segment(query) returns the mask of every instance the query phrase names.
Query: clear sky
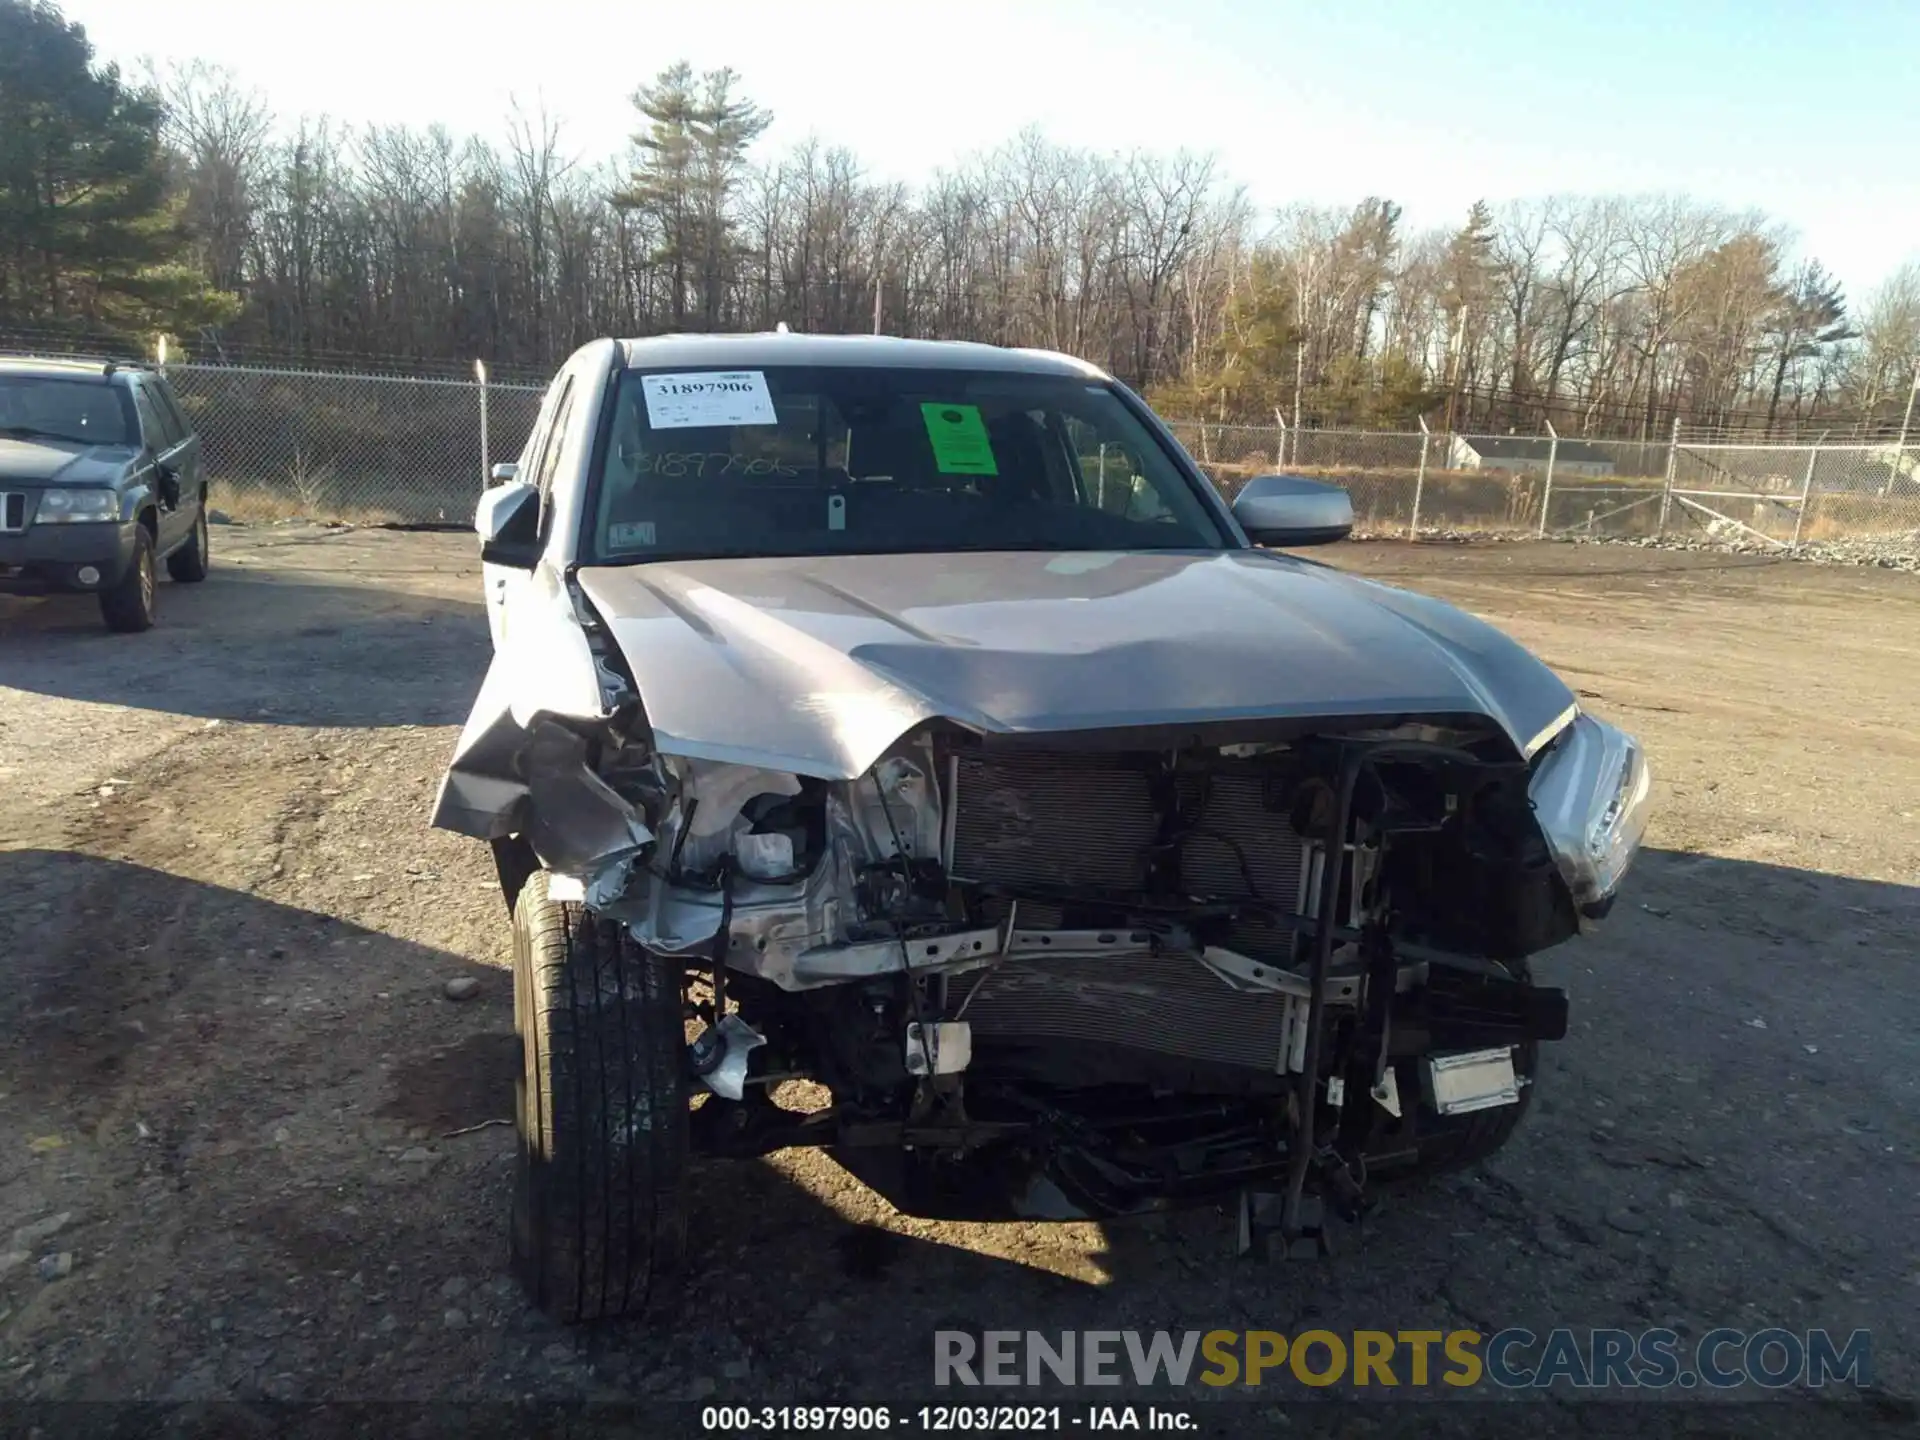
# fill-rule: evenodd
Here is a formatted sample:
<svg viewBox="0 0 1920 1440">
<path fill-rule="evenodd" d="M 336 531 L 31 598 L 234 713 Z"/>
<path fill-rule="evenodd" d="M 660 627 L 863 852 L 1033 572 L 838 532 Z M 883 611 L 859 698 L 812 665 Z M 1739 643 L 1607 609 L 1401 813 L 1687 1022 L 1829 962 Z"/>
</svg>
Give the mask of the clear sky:
<svg viewBox="0 0 1920 1440">
<path fill-rule="evenodd" d="M 1261 207 L 1390 196 L 1417 226 L 1455 224 L 1473 199 L 1672 189 L 1739 208 L 1760 207 L 1797 230 L 1803 248 L 1838 273 L 1856 299 L 1920 250 L 1920 0 L 972 0 L 939 6 L 922 0 L 556 0 L 535 4 L 472 0 L 337 0 L 285 7 L 247 0 L 64 0 L 109 60 L 204 58 L 263 90 L 281 116 L 327 113 L 349 122 L 441 122 L 456 132 L 501 137 L 510 98 L 557 116 L 568 151 L 595 162 L 619 151 L 636 121 L 628 99 L 636 85 L 677 59 L 741 72 L 745 93 L 775 113 L 765 147 L 814 137 L 853 148 L 876 177 L 913 181 L 1036 124 L 1057 141 L 1106 149 L 1212 150 Z"/>
</svg>

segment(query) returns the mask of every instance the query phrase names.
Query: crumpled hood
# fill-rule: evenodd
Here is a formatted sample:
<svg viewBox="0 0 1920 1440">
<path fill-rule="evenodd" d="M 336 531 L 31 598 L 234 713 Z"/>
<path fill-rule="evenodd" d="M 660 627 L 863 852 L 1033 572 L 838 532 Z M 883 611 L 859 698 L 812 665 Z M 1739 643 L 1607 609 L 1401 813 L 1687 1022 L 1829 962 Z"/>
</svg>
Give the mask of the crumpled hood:
<svg viewBox="0 0 1920 1440">
<path fill-rule="evenodd" d="M 78 442 L 0 437 L 0 483 L 43 485 L 81 485 L 110 486 L 117 482 L 135 453 L 131 448 L 122 446 L 95 446 Z"/>
<path fill-rule="evenodd" d="M 580 569 L 577 581 L 611 629 L 635 676 L 660 751 L 839 779 L 858 777 L 906 730 L 937 716 L 989 733 L 1023 734 L 1283 718 L 1489 717 L 1528 755 L 1568 719 L 1575 697 L 1541 662 L 1490 626 L 1440 602 L 1286 556 L 1245 550 L 1215 554 L 1014 552 L 712 560 Z"/>
</svg>

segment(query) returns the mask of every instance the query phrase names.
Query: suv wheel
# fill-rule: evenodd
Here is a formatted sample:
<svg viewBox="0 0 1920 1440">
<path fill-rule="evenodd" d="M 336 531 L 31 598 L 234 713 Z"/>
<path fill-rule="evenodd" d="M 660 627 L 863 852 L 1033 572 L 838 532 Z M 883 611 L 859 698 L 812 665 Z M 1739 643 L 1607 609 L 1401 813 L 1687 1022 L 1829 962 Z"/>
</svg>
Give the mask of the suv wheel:
<svg viewBox="0 0 1920 1440">
<path fill-rule="evenodd" d="M 126 633 L 142 632 L 151 628 L 156 618 L 157 582 L 153 537 L 144 527 L 137 527 L 134 555 L 125 573 L 113 587 L 100 592 L 99 601 L 104 621 L 110 630 Z"/>
<path fill-rule="evenodd" d="M 169 556 L 166 563 L 169 575 L 177 582 L 190 583 L 202 581 L 208 575 L 209 559 L 209 532 L 204 497 L 189 541 Z"/>
<path fill-rule="evenodd" d="M 689 1113 L 681 968 L 641 949 L 621 926 L 595 918 L 580 905 L 550 899 L 548 872 L 536 871 L 518 893 L 513 916 L 514 1007 L 524 1060 L 516 1089 L 518 1146 L 511 1219 L 513 1267 L 535 1303 L 553 1318 L 569 1324 L 641 1313 L 667 1293 L 685 1251 Z"/>
</svg>

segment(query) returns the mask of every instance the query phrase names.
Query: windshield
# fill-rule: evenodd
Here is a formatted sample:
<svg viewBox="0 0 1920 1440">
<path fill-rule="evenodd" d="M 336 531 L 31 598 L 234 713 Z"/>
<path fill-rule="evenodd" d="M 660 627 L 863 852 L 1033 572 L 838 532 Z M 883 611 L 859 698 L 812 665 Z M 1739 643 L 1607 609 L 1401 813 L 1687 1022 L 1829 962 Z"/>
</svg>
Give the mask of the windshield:
<svg viewBox="0 0 1920 1440">
<path fill-rule="evenodd" d="M 129 445 L 135 432 L 122 391 L 101 381 L 0 373 L 0 434 L 19 438 L 46 439 L 94 445 Z"/>
<path fill-rule="evenodd" d="M 1111 386 L 1069 378 L 994 372 L 793 367 L 739 372 L 623 372 L 590 504 L 588 554 L 603 564 L 674 558 L 1029 549 L 1068 550 L 1219 549 L 1229 542 L 1193 485 Z"/>
</svg>

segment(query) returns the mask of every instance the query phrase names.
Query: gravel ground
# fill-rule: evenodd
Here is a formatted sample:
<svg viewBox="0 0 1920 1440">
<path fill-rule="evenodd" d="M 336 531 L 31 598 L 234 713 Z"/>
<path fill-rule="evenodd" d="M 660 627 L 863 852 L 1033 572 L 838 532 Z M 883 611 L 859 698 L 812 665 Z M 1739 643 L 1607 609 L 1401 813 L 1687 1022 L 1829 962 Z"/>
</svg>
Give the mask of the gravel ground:
<svg viewBox="0 0 1920 1440">
<path fill-rule="evenodd" d="M 564 1332 L 528 1309 L 502 1271 L 514 1051 L 503 911 L 482 846 L 425 828 L 433 790 L 486 662 L 471 541 L 451 535 L 219 527 L 210 582 L 162 588 L 160 628 L 141 638 L 105 635 L 89 603 L 0 601 L 0 791 L 10 801 L 0 867 L 0 1410 L 30 1400 L 667 1398 L 822 1403 L 925 1395 L 935 1328 L 1476 1328 L 1670 1324 L 1694 1339 L 1713 1326 L 1873 1329 L 1876 1392 L 1714 1410 L 1703 1433 L 1874 1434 L 1915 1420 L 1920 1116 L 1920 888 L 1920 586 L 1904 574 L 1605 544 L 1356 544 L 1326 552 L 1336 564 L 1440 594 L 1498 622 L 1560 669 L 1591 707 L 1645 737 L 1658 780 L 1651 844 L 1607 932 L 1547 954 L 1539 970 L 1573 992 L 1573 1033 L 1548 1053 L 1529 1125 L 1481 1170 L 1399 1198 L 1325 1264 L 1236 1262 L 1228 1218 L 1210 1211 L 1141 1224 L 980 1227 L 904 1220 L 821 1156 L 796 1151 L 699 1175 L 696 1296 L 673 1326 Z M 1646 1434 L 1644 1404 L 1576 1405 L 1562 1388 L 1525 1423 L 1537 1432 L 1624 1414 Z M 1488 1406 L 1414 1406 L 1423 1433 L 1479 1433 Z"/>
<path fill-rule="evenodd" d="M 1569 543 L 1624 546 L 1696 553 L 1766 555 L 1820 564 L 1876 567 L 1920 575 L 1920 532 L 1805 542 L 1797 550 L 1789 551 L 1729 528 L 1717 535 L 1678 535 L 1666 538 L 1566 536 Z"/>
</svg>

